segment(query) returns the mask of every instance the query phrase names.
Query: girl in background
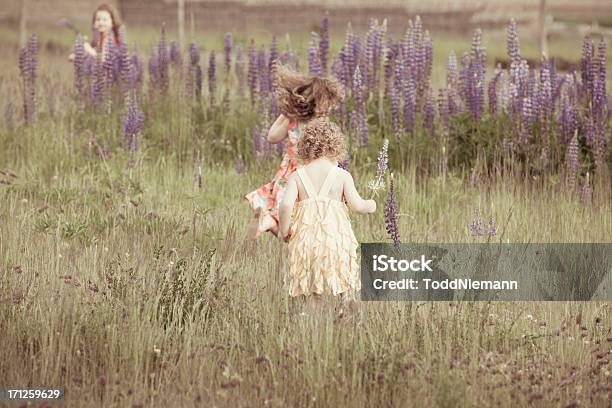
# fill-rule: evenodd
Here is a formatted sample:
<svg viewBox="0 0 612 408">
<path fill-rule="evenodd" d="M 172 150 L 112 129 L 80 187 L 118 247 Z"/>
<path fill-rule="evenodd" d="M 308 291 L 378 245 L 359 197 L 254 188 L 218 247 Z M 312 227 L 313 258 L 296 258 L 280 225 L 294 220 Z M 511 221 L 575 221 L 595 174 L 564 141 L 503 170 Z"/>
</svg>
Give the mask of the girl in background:
<svg viewBox="0 0 612 408">
<path fill-rule="evenodd" d="M 359 265 L 356 252 L 358 244 L 351 227 L 348 208 L 359 214 L 368 214 L 376 211 L 376 202 L 372 200 L 364 200 L 357 191 L 351 174 L 338 166 L 338 160 L 343 159 L 346 154 L 346 145 L 340 129 L 327 118 L 321 118 L 310 121 L 297 145 L 297 155 L 305 164 L 289 177 L 286 192 L 280 206 L 280 233 L 284 241 L 289 243 L 289 266 L 288 283 L 290 296 L 313 296 L 314 301 L 320 300 L 319 296 L 327 292 L 335 296 L 340 294 L 350 305 L 354 307 L 355 293 L 360 290 Z M 296 228 L 293 234 L 290 228 L 291 220 Z"/>
<path fill-rule="evenodd" d="M 84 47 L 85 52 L 93 58 L 97 58 L 98 50 L 102 52 L 102 59 L 104 59 L 107 43 L 110 35 L 115 46 L 119 46 L 120 36 L 120 28 L 122 24 L 118 11 L 111 4 L 103 3 L 97 7 L 93 14 L 92 25 L 94 37 L 91 43 L 85 42 Z M 74 60 L 74 54 L 70 54 L 69 60 Z"/>
<path fill-rule="evenodd" d="M 330 115 L 339 104 L 344 96 L 340 84 L 332 80 L 300 74 L 284 66 L 279 66 L 277 72 L 277 87 L 275 91 L 281 114 L 271 127 L 267 136 L 268 142 L 272 144 L 280 143 L 287 138 L 287 151 L 284 156 L 273 179 L 268 183 L 249 193 L 245 197 L 255 214 L 255 219 L 251 228 L 254 238 L 259 237 L 264 231 L 270 231 L 277 237 L 279 220 L 279 205 L 283 198 L 288 177 L 296 170 L 297 166 L 296 146 L 300 138 L 301 130 L 304 124 L 313 118 Z"/>
</svg>

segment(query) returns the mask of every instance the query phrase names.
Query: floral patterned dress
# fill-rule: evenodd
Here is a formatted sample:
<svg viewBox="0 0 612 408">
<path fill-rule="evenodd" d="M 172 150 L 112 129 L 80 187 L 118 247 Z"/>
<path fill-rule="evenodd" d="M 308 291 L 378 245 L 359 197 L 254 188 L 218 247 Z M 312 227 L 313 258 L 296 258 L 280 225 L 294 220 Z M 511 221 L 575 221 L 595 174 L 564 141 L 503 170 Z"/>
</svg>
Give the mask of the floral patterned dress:
<svg viewBox="0 0 612 408">
<path fill-rule="evenodd" d="M 297 157 L 297 145 L 300 135 L 300 129 L 296 120 L 291 120 L 288 126 L 287 151 L 283 158 L 273 179 L 268 183 L 249 193 L 244 197 L 248 202 L 254 211 L 261 209 L 263 213 L 269 213 L 278 225 L 279 223 L 279 207 L 286 190 L 286 186 L 289 176 L 298 168 Z M 258 231 L 256 236 L 260 236 L 261 232 Z"/>
</svg>

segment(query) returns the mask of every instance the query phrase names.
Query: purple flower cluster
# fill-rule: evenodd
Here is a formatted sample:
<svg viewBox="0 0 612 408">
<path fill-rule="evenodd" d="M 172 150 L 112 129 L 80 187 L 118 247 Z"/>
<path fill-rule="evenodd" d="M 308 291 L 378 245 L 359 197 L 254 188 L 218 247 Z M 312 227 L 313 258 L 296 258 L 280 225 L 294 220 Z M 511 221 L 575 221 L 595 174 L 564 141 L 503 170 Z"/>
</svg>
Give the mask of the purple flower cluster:
<svg viewBox="0 0 612 408">
<path fill-rule="evenodd" d="M 249 89 L 251 101 L 251 105 L 253 106 L 257 97 L 258 68 L 258 59 L 256 47 L 254 40 L 251 40 L 248 55 L 248 69 L 247 78 Z"/>
<path fill-rule="evenodd" d="M 560 112 L 559 122 L 560 124 L 562 138 L 562 142 L 566 143 L 571 140 L 578 129 L 578 99 L 576 85 L 574 75 L 570 74 L 567 74 L 564 80 L 560 94 L 559 106 Z"/>
<path fill-rule="evenodd" d="M 321 23 L 321 30 L 319 46 L 319 57 L 323 74 L 327 75 L 328 68 L 329 50 L 329 16 L 326 12 Z"/>
<path fill-rule="evenodd" d="M 432 94 L 430 89 L 428 89 L 425 105 L 424 118 L 424 124 L 423 122 L 424 127 L 429 133 L 432 137 L 434 135 L 435 127 L 434 121 L 435 119 L 435 102 Z"/>
<path fill-rule="evenodd" d="M 308 52 L 309 74 L 313 76 L 323 77 L 323 72 L 319 55 L 318 36 L 315 32 L 311 32 L 309 45 Z"/>
<path fill-rule="evenodd" d="M 484 50 L 481 46 L 481 32 L 478 28 L 473 36 L 470 54 L 465 54 L 462 60 L 462 65 L 460 75 L 460 89 L 463 102 L 467 106 L 475 120 L 480 120 L 484 110 L 484 87 L 486 67 L 486 58 Z"/>
<path fill-rule="evenodd" d="M 480 206 L 480 202 L 478 202 L 474 211 L 473 217 L 469 225 L 469 229 L 473 237 L 474 236 L 482 236 L 484 231 L 484 224 L 481 213 Z"/>
<path fill-rule="evenodd" d="M 229 74 L 231 67 L 231 55 L 233 42 L 232 39 L 232 34 L 228 32 L 228 33 L 225 34 L 224 39 L 224 60 L 225 66 L 224 64 L 226 78 Z"/>
<path fill-rule="evenodd" d="M 271 89 L 271 81 L 269 67 L 269 62 L 266 53 L 265 47 L 262 45 L 258 54 L 257 63 L 258 74 L 259 82 L 259 95 L 262 99 L 266 98 L 270 95 Z"/>
<path fill-rule="evenodd" d="M 32 34 L 27 44 L 22 46 L 19 51 L 19 66 L 22 79 L 23 95 L 24 119 L 27 124 L 30 124 L 34 122 L 36 118 L 36 84 L 38 61 L 38 46 L 36 34 Z"/>
<path fill-rule="evenodd" d="M 134 159 L 137 148 L 138 136 L 142 128 L 144 117 L 143 113 L 138 105 L 136 91 L 132 90 L 128 96 L 127 107 L 127 113 L 124 120 L 124 124 L 123 128 L 124 132 L 124 136 L 130 153 L 130 158 L 129 165 L 131 168 L 134 164 Z"/>
<path fill-rule="evenodd" d="M 567 150 L 566 164 L 567 180 L 569 188 L 573 190 L 575 186 L 576 174 L 579 162 L 579 146 L 578 141 L 577 132 L 576 132 L 568 145 Z"/>
<path fill-rule="evenodd" d="M 79 99 L 83 100 L 85 95 L 85 88 L 86 82 L 85 73 L 86 75 L 84 43 L 83 37 L 79 34 L 77 37 L 74 48 L 74 58 L 73 62 L 74 76 L 74 85 L 76 92 Z"/>
<path fill-rule="evenodd" d="M 216 80 L 216 61 L 215 52 L 216 51 L 212 50 L 209 55 L 208 78 L 208 86 L 210 102 L 211 107 L 215 106 Z"/>
<path fill-rule="evenodd" d="M 359 67 L 357 67 L 353 79 L 353 93 L 356 105 L 354 111 L 353 127 L 357 132 L 361 146 L 364 147 L 368 145 L 369 133 L 368 127 L 366 106 L 364 93 L 363 78 Z"/>
<path fill-rule="evenodd" d="M 169 63 L 170 59 L 168 47 L 166 41 L 165 27 L 162 27 L 160 39 L 157 48 L 157 64 L 156 77 L 152 78 L 152 85 L 156 86 L 162 95 L 166 95 L 169 88 Z"/>
<path fill-rule="evenodd" d="M 415 127 L 416 101 L 416 85 L 412 78 L 403 81 L 404 111 L 404 130 L 409 134 L 413 134 Z"/>
<path fill-rule="evenodd" d="M 170 62 L 173 67 L 176 67 L 176 69 L 180 70 L 182 66 L 182 56 L 181 47 L 180 43 L 176 40 L 172 40 L 170 44 L 169 57 Z"/>
<path fill-rule="evenodd" d="M 395 190 L 394 179 L 393 174 L 391 174 L 389 190 L 387 198 L 385 202 L 385 220 L 386 230 L 394 244 L 397 248 L 401 244 L 398 226 L 398 207 L 395 195 Z"/>
<path fill-rule="evenodd" d="M 196 43 L 191 43 L 189 47 L 189 63 L 187 75 L 186 89 L 190 99 L 194 99 L 199 100 L 202 93 L 203 73 L 200 64 L 200 54 L 199 45 Z"/>
<path fill-rule="evenodd" d="M 498 99 L 497 95 L 498 91 L 498 85 L 502 77 L 503 72 L 501 69 L 497 69 L 492 80 L 490 82 L 488 87 L 488 91 L 489 111 L 492 116 L 496 116 L 498 109 Z"/>
</svg>

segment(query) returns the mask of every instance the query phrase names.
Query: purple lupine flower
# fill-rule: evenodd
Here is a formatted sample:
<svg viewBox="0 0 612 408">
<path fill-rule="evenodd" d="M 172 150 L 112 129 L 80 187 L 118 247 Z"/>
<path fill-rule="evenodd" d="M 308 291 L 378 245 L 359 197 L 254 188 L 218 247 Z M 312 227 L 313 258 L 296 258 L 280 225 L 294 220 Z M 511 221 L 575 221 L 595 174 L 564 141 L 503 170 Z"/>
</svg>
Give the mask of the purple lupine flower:
<svg viewBox="0 0 612 408">
<path fill-rule="evenodd" d="M 489 111 L 492 116 L 496 116 L 498 109 L 498 99 L 497 101 L 498 84 L 501 78 L 503 71 L 499 68 L 497 68 L 493 78 L 490 82 L 488 89 Z"/>
<path fill-rule="evenodd" d="M 576 176 L 579 160 L 579 145 L 578 143 L 577 130 L 568 145 L 566 157 L 566 164 L 567 178 L 568 186 L 573 190 L 575 186 Z"/>
<path fill-rule="evenodd" d="M 380 189 L 384 187 L 384 177 L 388 167 L 388 150 L 389 140 L 385 139 L 382 147 L 379 153 L 377 161 L 377 168 L 375 178 L 369 184 L 369 186 L 372 191 L 372 197 L 374 197 Z"/>
<path fill-rule="evenodd" d="M 131 59 L 128 51 L 128 47 L 125 41 L 125 36 L 120 34 L 119 39 L 119 47 L 117 51 L 117 56 L 119 77 L 121 81 L 121 86 L 123 93 L 124 99 L 127 95 L 128 91 L 132 85 L 131 78 Z"/>
<path fill-rule="evenodd" d="M 38 47 L 36 34 L 32 34 L 27 44 L 21 47 L 19 53 L 19 66 L 23 82 L 24 119 L 27 124 L 30 124 L 34 122 L 36 118 L 36 97 L 37 59 Z"/>
<path fill-rule="evenodd" d="M 143 81 L 144 73 L 143 62 L 137 50 L 135 50 L 132 54 L 130 58 L 129 71 L 129 78 L 128 80 L 130 88 L 134 88 L 138 89 L 138 92 L 141 93 L 144 80 Z"/>
<path fill-rule="evenodd" d="M 149 57 L 148 65 L 149 79 L 149 88 L 150 96 L 154 97 L 156 90 L 159 85 L 159 59 L 156 50 L 153 48 Z"/>
<path fill-rule="evenodd" d="M 593 54 L 594 54 L 593 45 L 588 35 L 585 35 L 583 42 L 581 59 L 580 62 L 580 67 L 582 82 L 582 86 L 588 94 L 592 89 L 592 74 L 591 69 Z"/>
<path fill-rule="evenodd" d="M 236 47 L 235 65 L 234 69 L 236 74 L 238 85 L 237 92 L 240 97 L 244 96 L 245 80 L 244 64 L 245 65 L 242 49 L 242 47 L 239 43 Z"/>
<path fill-rule="evenodd" d="M 345 34 L 345 38 L 344 43 L 340 51 L 339 55 L 339 59 L 344 72 L 343 73 L 342 77 L 345 81 L 344 85 L 346 90 L 352 89 L 352 83 L 353 73 L 351 70 L 352 66 L 354 63 L 353 59 L 352 46 L 352 32 L 351 27 L 349 22 L 348 28 Z"/>
<path fill-rule="evenodd" d="M 215 101 L 216 79 L 216 65 L 215 52 L 216 51 L 212 50 L 209 55 L 208 79 L 208 87 L 211 107 L 215 105 Z"/>
<path fill-rule="evenodd" d="M 224 61 L 225 73 L 226 77 L 228 76 L 231 68 L 231 55 L 233 42 L 232 39 L 232 34 L 229 32 L 227 32 L 224 37 Z"/>
<path fill-rule="evenodd" d="M 270 92 L 274 89 L 276 89 L 276 72 L 277 62 L 279 57 L 278 54 L 276 36 L 273 35 L 270 50 L 268 66 L 268 79 L 270 84 L 269 89 L 270 87 Z M 275 98 L 273 94 L 273 99 Z"/>
<path fill-rule="evenodd" d="M 589 179 L 589 172 L 587 172 L 586 175 L 583 185 L 581 189 L 580 196 L 582 203 L 587 204 L 591 202 L 593 192 Z"/>
<path fill-rule="evenodd" d="M 83 98 L 84 94 L 85 78 L 84 79 L 85 72 L 85 68 L 84 64 L 85 60 L 84 43 L 83 37 L 79 34 L 77 37 L 74 49 L 74 58 L 73 62 L 74 72 L 74 84 L 77 95 L 79 98 Z"/>
<path fill-rule="evenodd" d="M 540 77 L 539 96 L 538 100 L 539 102 L 539 114 L 541 122 L 546 126 L 547 126 L 551 115 L 554 111 L 553 90 L 551 80 L 550 64 L 544 56 L 541 63 Z"/>
<path fill-rule="evenodd" d="M 329 45 L 329 16 L 327 12 L 326 12 L 322 20 L 321 25 L 321 33 L 319 45 L 319 57 L 323 74 L 323 75 L 327 75 L 328 67 Z"/>
<path fill-rule="evenodd" d="M 130 159 L 128 163 L 128 167 L 133 167 L 136 150 L 137 150 L 138 136 L 142 128 L 144 120 L 144 116 L 138 105 L 137 100 L 136 92 L 133 88 L 128 96 L 127 107 L 127 113 L 124 122 L 124 135 L 130 154 Z"/>
<path fill-rule="evenodd" d="M 94 80 L 92 83 L 92 90 L 91 92 L 93 105 L 98 109 L 101 107 L 104 101 L 104 98 L 106 86 L 106 81 L 104 68 L 102 60 L 102 54 L 98 53 L 95 60 L 94 73 Z"/>
<path fill-rule="evenodd" d="M 415 83 L 411 77 L 403 82 L 404 110 L 404 129 L 408 134 L 412 134 L 414 130 L 415 124 L 416 96 Z"/>
<path fill-rule="evenodd" d="M 258 60 L 256 46 L 254 40 L 251 40 L 248 56 L 249 61 L 248 64 L 248 82 L 251 100 L 251 104 L 254 105 L 257 96 L 258 66 Z"/>
<path fill-rule="evenodd" d="M 447 134 L 449 130 L 449 116 L 448 99 L 445 93 L 444 89 L 440 89 L 438 95 L 438 109 L 440 120 L 442 127 L 443 131 Z"/>
<path fill-rule="evenodd" d="M 166 43 L 166 39 L 165 26 L 162 26 L 161 34 L 157 49 L 157 74 L 158 88 L 163 96 L 167 93 L 169 86 L 169 62 L 170 60 L 168 47 Z"/>
<path fill-rule="evenodd" d="M 475 120 L 480 120 L 484 106 L 484 87 L 486 64 L 484 48 L 481 47 L 481 30 L 477 29 L 473 36 L 470 55 L 468 73 L 469 77 L 467 86 L 470 88 L 469 97 L 467 103 Z"/>
<path fill-rule="evenodd" d="M 507 28 L 507 52 L 510 59 L 510 63 L 516 65 L 520 64 L 521 61 L 519 40 L 517 28 L 515 20 L 512 18 Z"/>
<path fill-rule="evenodd" d="M 359 66 L 357 66 L 353 79 L 353 94 L 355 98 L 356 105 L 356 115 L 357 133 L 358 133 L 361 146 L 364 147 L 368 145 L 369 133 L 367 121 L 367 115 L 366 108 L 363 85 L 363 78 L 360 71 Z"/>
<path fill-rule="evenodd" d="M 266 55 L 265 48 L 262 46 L 259 52 L 258 57 L 258 66 L 259 88 L 259 95 L 261 99 L 267 98 L 271 90 L 270 82 L 269 71 Z"/>
<path fill-rule="evenodd" d="M 316 76 L 320 77 L 323 76 L 323 73 L 320 60 L 319 59 L 318 36 L 315 32 L 311 32 L 309 46 L 308 51 L 309 73 L 312 76 Z"/>
<path fill-rule="evenodd" d="M 347 158 L 342 161 L 339 161 L 337 166 L 347 171 L 349 171 L 349 169 L 350 165 L 348 155 Z"/>
<path fill-rule="evenodd" d="M 178 67 L 182 67 L 182 58 L 181 47 L 180 43 L 176 40 L 174 40 L 170 42 L 169 59 L 172 65 Z"/>
<path fill-rule="evenodd" d="M 191 43 L 189 47 L 189 64 L 187 74 L 187 81 L 186 85 L 187 89 L 187 94 L 190 95 L 190 98 L 200 99 L 202 91 L 202 82 L 203 76 L 201 67 L 199 63 L 200 61 L 200 54 L 199 45 L 196 43 Z"/>
<path fill-rule="evenodd" d="M 395 63 L 395 55 L 396 55 L 392 39 L 389 39 L 389 43 L 384 49 L 384 60 L 383 64 L 384 78 L 384 98 L 390 98 L 390 90 L 393 84 L 393 75 Z"/>
<path fill-rule="evenodd" d="M 424 53 L 425 59 L 425 70 L 424 74 L 426 79 L 430 79 L 433 66 L 433 46 L 431 37 L 429 31 L 426 30 L 423 42 Z"/>
<path fill-rule="evenodd" d="M 576 84 L 572 74 L 567 74 L 565 77 L 565 83 L 560 93 L 560 100 L 559 104 L 560 112 L 560 116 L 559 120 L 562 134 L 562 142 L 566 143 L 571 140 L 571 139 L 578 128 L 578 117 Z"/>
<path fill-rule="evenodd" d="M 366 33 L 364 39 L 364 62 L 365 63 L 361 64 L 362 69 L 362 73 L 364 77 L 364 84 L 369 95 L 372 89 L 374 80 L 373 78 L 374 62 L 374 56 L 375 40 L 374 35 L 375 31 L 374 22 L 371 18 L 369 29 Z"/>
<path fill-rule="evenodd" d="M 475 209 L 473 217 L 469 225 L 469 229 L 473 237 L 474 236 L 482 236 L 484 231 L 484 224 L 481 213 L 480 208 L 480 201 L 478 201 Z"/>
<path fill-rule="evenodd" d="M 597 54 L 594 59 L 596 67 L 596 72 L 593 78 L 593 95 L 592 104 L 595 132 L 594 139 L 595 155 L 598 165 L 603 165 L 605 154 L 607 107 L 606 84 L 606 46 L 605 41 L 601 39 L 597 48 Z"/>
<path fill-rule="evenodd" d="M 447 96 L 448 100 L 447 102 L 449 114 L 452 116 L 460 112 L 460 109 L 455 100 L 455 98 L 457 95 L 459 83 L 459 77 L 455 52 L 452 50 L 448 58 L 447 67 L 446 85 L 447 91 Z"/>
<path fill-rule="evenodd" d="M 395 189 L 393 173 L 392 172 L 390 179 L 390 184 L 389 189 L 388 196 L 385 202 L 385 220 L 386 230 L 394 244 L 396 248 L 401 244 L 398 226 L 398 207 L 395 195 Z"/>
<path fill-rule="evenodd" d="M 401 88 L 398 86 L 392 86 L 390 89 L 390 99 L 391 121 L 391 126 L 395 136 L 398 141 L 401 135 L 400 110 L 400 98 Z"/>
<path fill-rule="evenodd" d="M 344 94 L 346 95 L 348 94 L 347 87 L 347 80 L 345 77 L 345 70 L 340 56 L 333 58 L 331 69 L 335 78 L 341 86 Z M 338 118 L 341 127 L 345 127 L 347 104 L 347 98 L 343 98 L 340 103 L 337 110 Z"/>
<path fill-rule="evenodd" d="M 117 61 L 117 55 L 116 48 L 112 36 L 107 36 L 107 42 L 103 57 L 103 66 L 106 86 L 110 88 L 117 82 L 118 78 L 116 67 L 118 66 Z M 110 103 L 110 98 L 106 101 Z"/>
<path fill-rule="evenodd" d="M 485 233 L 488 240 L 497 235 L 497 226 L 493 220 L 493 216 L 490 216 L 489 219 L 488 224 L 487 224 Z"/>
<path fill-rule="evenodd" d="M 433 96 L 430 89 L 428 89 L 425 105 L 424 120 L 424 127 L 428 130 L 429 134 L 433 136 L 435 128 L 434 126 L 435 114 L 435 104 Z"/>
</svg>

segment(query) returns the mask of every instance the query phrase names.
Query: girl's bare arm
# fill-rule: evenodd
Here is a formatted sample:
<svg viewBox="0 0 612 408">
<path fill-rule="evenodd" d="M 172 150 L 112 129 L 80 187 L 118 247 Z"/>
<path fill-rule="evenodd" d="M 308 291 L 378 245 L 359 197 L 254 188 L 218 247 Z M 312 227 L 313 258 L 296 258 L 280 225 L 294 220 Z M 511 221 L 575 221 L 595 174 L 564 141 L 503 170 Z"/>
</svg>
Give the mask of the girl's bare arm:
<svg viewBox="0 0 612 408">
<path fill-rule="evenodd" d="M 290 120 L 282 114 L 281 114 L 273 124 L 270 129 L 267 136 L 267 141 L 273 144 L 278 143 L 285 139 L 288 135 L 288 127 Z"/>
<path fill-rule="evenodd" d="M 88 42 L 84 42 L 83 47 L 84 45 L 84 51 L 90 55 L 95 58 L 97 56 L 97 52 L 96 49 L 91 46 Z"/>
<path fill-rule="evenodd" d="M 349 208 L 353 211 L 359 214 L 365 214 L 372 213 L 376 211 L 376 202 L 370 199 L 365 201 L 359 194 L 355 187 L 353 178 L 349 172 L 343 172 L 344 186 L 344 194 Z"/>
<path fill-rule="evenodd" d="M 284 196 L 279 208 L 280 237 L 283 239 L 287 236 L 290 227 L 291 219 L 295 202 L 298 196 L 298 191 L 296 179 L 297 174 L 295 172 L 289 177 Z"/>
</svg>

